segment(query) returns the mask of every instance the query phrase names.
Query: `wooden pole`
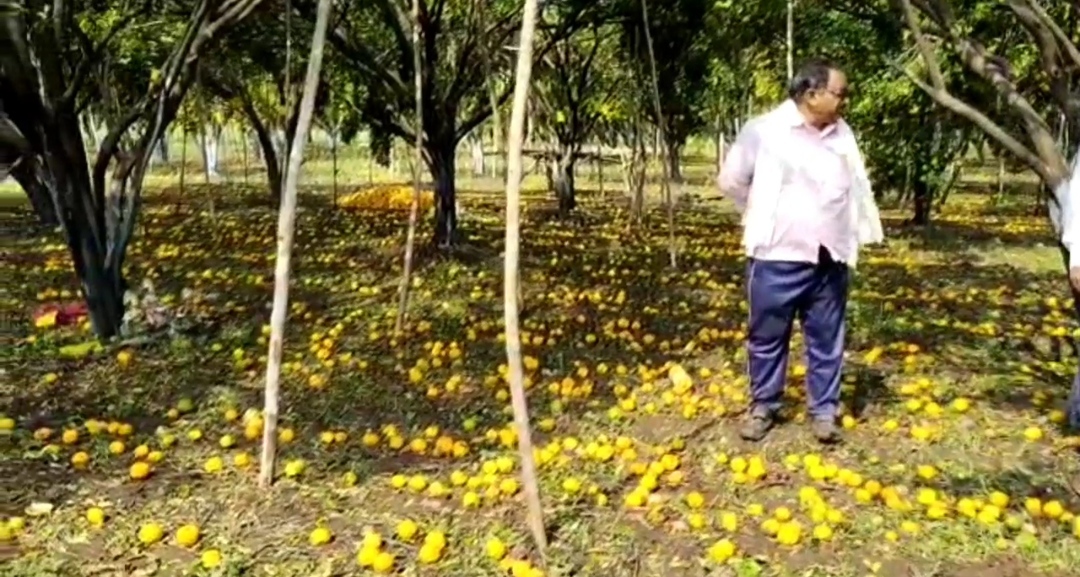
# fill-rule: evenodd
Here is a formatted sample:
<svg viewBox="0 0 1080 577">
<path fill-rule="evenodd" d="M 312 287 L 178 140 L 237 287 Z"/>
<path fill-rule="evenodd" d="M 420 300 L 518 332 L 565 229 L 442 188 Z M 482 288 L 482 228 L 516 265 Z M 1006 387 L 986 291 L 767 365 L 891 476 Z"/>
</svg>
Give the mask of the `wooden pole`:
<svg viewBox="0 0 1080 577">
<path fill-rule="evenodd" d="M 312 122 L 316 92 L 321 71 L 325 40 L 332 0 L 319 0 L 315 26 L 297 125 L 288 159 L 289 165 L 279 213 L 278 230 L 278 248 L 276 262 L 273 305 L 272 309 L 263 416 L 264 422 L 259 477 L 260 487 L 267 488 L 273 480 L 276 456 L 276 431 L 279 412 L 279 393 L 284 331 L 288 309 L 289 281 L 296 214 L 298 181 L 305 146 Z"/>
<path fill-rule="evenodd" d="M 667 220 L 669 236 L 669 261 L 672 268 L 677 268 L 677 250 L 675 234 L 674 213 L 674 201 L 670 186 L 670 177 L 668 163 L 671 153 L 667 149 L 667 127 L 660 100 L 658 75 L 650 27 L 650 23 L 646 0 L 641 0 L 644 34 L 648 51 L 651 74 L 653 100 L 659 131 L 659 136 L 656 149 L 666 156 L 660 159 L 662 169 L 662 189 L 667 207 Z"/>
<path fill-rule="evenodd" d="M 421 48 L 420 9 L 419 0 L 413 0 L 412 8 L 413 22 L 413 52 L 415 108 L 414 112 L 415 138 L 412 171 L 414 192 L 410 209 L 404 256 L 402 277 L 399 288 L 398 312 L 395 323 L 395 334 L 400 335 L 404 327 L 409 296 L 409 286 L 413 263 L 415 240 L 421 192 L 420 172 L 421 168 L 424 129 L 423 116 L 423 84 Z"/>
<path fill-rule="evenodd" d="M 513 411 L 517 432 L 529 526 L 542 560 L 548 546 L 531 439 L 531 430 L 524 384 L 518 309 L 520 234 L 520 190 L 523 177 L 522 158 L 526 112 L 532 67 L 533 47 L 538 8 L 536 0 L 525 0 L 508 141 L 506 197 L 506 223 L 504 273 L 504 317 L 506 346 Z"/>
</svg>

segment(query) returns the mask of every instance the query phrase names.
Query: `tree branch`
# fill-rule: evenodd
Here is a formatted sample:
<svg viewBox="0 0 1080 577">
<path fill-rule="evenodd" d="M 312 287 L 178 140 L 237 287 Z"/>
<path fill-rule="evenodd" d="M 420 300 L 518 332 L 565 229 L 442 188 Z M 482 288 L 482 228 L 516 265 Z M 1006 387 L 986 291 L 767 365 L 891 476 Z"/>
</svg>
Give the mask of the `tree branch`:
<svg viewBox="0 0 1080 577">
<path fill-rule="evenodd" d="M 931 84 L 936 90 L 945 91 L 945 84 L 939 62 L 922 29 L 910 0 L 898 0 L 906 22 L 913 36 L 917 48 L 927 69 Z"/>
<path fill-rule="evenodd" d="M 363 70 L 367 76 L 380 81 L 399 98 L 410 98 L 409 88 L 398 74 L 394 72 L 387 66 L 367 48 L 362 45 L 357 45 L 349 41 L 346 31 L 340 26 L 331 31 L 329 38 L 334 48 L 353 64 Z"/>
<path fill-rule="evenodd" d="M 78 63 L 72 75 L 67 88 L 60 101 L 59 106 L 70 107 L 74 105 L 75 98 L 82 87 L 94 64 L 99 61 L 103 52 L 119 32 L 127 28 L 134 19 L 148 13 L 152 5 L 152 0 L 144 0 L 140 6 L 128 13 L 113 24 L 99 43 L 95 46 L 91 46 Z"/>
<path fill-rule="evenodd" d="M 580 9 L 570 17 L 565 18 L 560 24 L 550 35 L 545 43 L 534 51 L 534 61 L 539 61 L 546 57 L 547 53 L 559 43 L 573 35 L 580 27 L 584 23 L 582 17 L 587 9 Z M 477 126 L 492 114 L 491 103 L 481 103 L 478 109 L 468 118 L 461 123 L 455 133 L 455 142 L 459 141 L 467 135 Z M 496 100 L 496 106 L 500 106 L 506 102 L 513 93 L 513 86 L 509 85 Z"/>
<path fill-rule="evenodd" d="M 1050 16 L 1044 7 L 1040 4 L 1038 0 L 1026 0 L 1029 7 L 1043 24 L 1050 30 L 1060 46 L 1072 61 L 1075 66 L 1080 67 L 1080 50 L 1073 41 L 1055 21 Z M 1074 1 L 1074 9 L 1080 11 L 1080 1 Z"/>
</svg>

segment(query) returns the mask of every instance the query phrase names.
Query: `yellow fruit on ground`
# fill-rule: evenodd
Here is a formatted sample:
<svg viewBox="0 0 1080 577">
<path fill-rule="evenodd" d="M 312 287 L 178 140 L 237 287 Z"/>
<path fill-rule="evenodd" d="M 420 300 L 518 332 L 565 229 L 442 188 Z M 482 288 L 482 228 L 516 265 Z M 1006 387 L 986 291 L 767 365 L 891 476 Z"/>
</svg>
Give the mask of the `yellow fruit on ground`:
<svg viewBox="0 0 1080 577">
<path fill-rule="evenodd" d="M 1001 509 L 1003 509 L 1007 507 L 1009 503 L 1010 499 L 1008 495 L 1004 493 L 999 491 L 994 491 L 989 497 L 990 503 L 996 506 Z"/>
<path fill-rule="evenodd" d="M 425 545 L 433 546 L 439 548 L 440 550 L 445 548 L 447 544 L 446 534 L 443 531 L 435 530 L 430 532 L 425 536 L 424 541 Z"/>
<path fill-rule="evenodd" d="M 498 538 L 492 538 L 487 541 L 485 548 L 487 555 L 492 559 L 496 561 L 502 560 L 507 555 L 507 547 L 505 543 Z"/>
<path fill-rule="evenodd" d="M 369 531 L 364 534 L 361 544 L 361 548 L 368 548 L 378 550 L 382 547 L 384 541 L 380 533 Z"/>
<path fill-rule="evenodd" d="M 731 540 L 723 539 L 715 543 L 709 548 L 708 553 L 709 559 L 714 562 L 720 564 L 725 563 L 735 555 L 736 551 L 736 546 Z"/>
<path fill-rule="evenodd" d="M 392 572 L 394 569 L 395 559 L 393 554 L 384 551 L 379 553 L 375 558 L 371 568 L 376 572 L 382 574 L 386 574 Z"/>
<path fill-rule="evenodd" d="M 86 518 L 89 523 L 94 526 L 101 526 L 105 520 L 105 513 L 100 507 L 90 507 L 86 512 Z"/>
<path fill-rule="evenodd" d="M 236 454 L 233 458 L 233 465 L 239 468 L 244 468 L 250 466 L 252 462 L 251 456 L 245 452 L 241 452 Z"/>
<path fill-rule="evenodd" d="M 407 485 L 410 490 L 417 493 L 422 492 L 427 486 L 427 479 L 422 475 L 415 475 L 408 479 Z"/>
<path fill-rule="evenodd" d="M 177 529 L 175 536 L 175 539 L 178 545 L 189 548 L 195 545 L 198 541 L 200 537 L 200 531 L 198 526 L 193 524 L 186 524 Z"/>
<path fill-rule="evenodd" d="M 429 564 L 437 562 L 441 558 L 443 549 L 432 544 L 426 543 L 419 550 L 418 558 L 422 563 Z"/>
<path fill-rule="evenodd" d="M 83 451 L 79 451 L 72 455 L 71 460 L 71 464 L 76 468 L 80 469 L 84 468 L 88 465 L 90 458 L 88 454 Z"/>
<path fill-rule="evenodd" d="M 820 524 L 814 527 L 813 534 L 814 539 L 821 541 L 828 541 L 832 539 L 834 532 L 830 526 L 826 524 Z"/>
<path fill-rule="evenodd" d="M 150 545 L 156 543 L 161 540 L 164 534 L 163 528 L 158 523 L 146 523 L 139 528 L 137 536 L 139 541 L 145 545 Z"/>
<path fill-rule="evenodd" d="M 462 505 L 467 508 L 473 508 L 478 507 L 481 503 L 481 498 L 477 493 L 472 491 L 468 491 L 463 495 L 462 500 Z"/>
<path fill-rule="evenodd" d="M 502 480 L 499 485 L 499 491 L 504 495 L 511 496 L 517 493 L 519 489 L 519 483 L 514 479 L 508 478 Z"/>
<path fill-rule="evenodd" d="M 313 546 L 320 546 L 328 544 L 332 540 L 333 536 L 330 530 L 324 527 L 318 527 L 311 532 L 309 536 L 309 543 Z"/>
<path fill-rule="evenodd" d="M 361 567 L 367 568 L 368 567 L 373 567 L 377 558 L 380 554 L 378 547 L 361 546 L 357 553 L 357 564 Z"/>
<path fill-rule="evenodd" d="M 412 520 L 407 519 L 398 523 L 396 530 L 398 537 L 407 542 L 415 538 L 415 537 L 419 531 L 418 525 Z"/>
<path fill-rule="evenodd" d="M 795 521 L 789 521 L 780 525 L 776 535 L 777 542 L 784 545 L 796 545 L 801 539 L 801 525 Z"/>
<path fill-rule="evenodd" d="M 1064 507 L 1059 501 L 1051 500 L 1043 504 L 1042 511 L 1045 516 L 1051 519 L 1058 519 L 1064 514 Z"/>
<path fill-rule="evenodd" d="M 221 565 L 222 561 L 222 555 L 217 549 L 210 549 L 203 552 L 200 557 L 200 561 L 203 568 L 212 569 Z"/>
<path fill-rule="evenodd" d="M 205 472 L 213 474 L 219 472 L 223 469 L 224 465 L 222 458 L 218 456 L 214 456 L 209 458 L 204 464 L 203 468 Z"/>
<path fill-rule="evenodd" d="M 701 493 L 695 492 L 691 492 L 686 496 L 686 500 L 689 507 L 693 509 L 698 509 L 704 506 L 705 502 L 705 497 Z"/>
<path fill-rule="evenodd" d="M 151 472 L 151 468 L 149 464 L 144 462 L 136 462 L 130 466 L 129 474 L 132 479 L 138 480 L 142 480 L 147 478 Z"/>
<path fill-rule="evenodd" d="M 121 441 L 117 440 L 110 443 L 108 447 L 109 452 L 114 455 L 122 454 L 125 450 L 125 444 Z"/>
<path fill-rule="evenodd" d="M 287 462 L 285 469 L 285 475 L 288 477 L 296 477 L 303 473 L 306 467 L 305 462 L 298 459 Z"/>
</svg>

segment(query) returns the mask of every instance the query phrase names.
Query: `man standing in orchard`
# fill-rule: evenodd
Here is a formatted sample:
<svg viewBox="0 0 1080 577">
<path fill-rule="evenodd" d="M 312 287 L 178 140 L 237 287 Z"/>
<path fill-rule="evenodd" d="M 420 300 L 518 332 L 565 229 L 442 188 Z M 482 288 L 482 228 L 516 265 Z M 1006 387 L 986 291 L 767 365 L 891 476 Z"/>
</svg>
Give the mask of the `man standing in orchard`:
<svg viewBox="0 0 1080 577">
<path fill-rule="evenodd" d="M 1073 159 L 1069 177 L 1055 192 L 1058 203 L 1050 203 L 1050 218 L 1061 239 L 1060 244 L 1064 259 L 1069 267 L 1069 277 L 1076 315 L 1080 318 L 1080 217 L 1077 213 L 1080 208 L 1080 154 L 1076 154 Z M 1067 404 L 1067 415 L 1069 424 L 1073 429 L 1080 430 L 1080 369 L 1078 367 Z"/>
<path fill-rule="evenodd" d="M 826 61 L 815 60 L 804 63 L 790 81 L 788 99 L 772 111 L 747 122 L 726 157 L 717 180 L 720 187 L 734 202 L 743 216 L 743 244 L 748 257 L 747 286 L 749 307 L 748 364 L 752 402 L 748 420 L 740 434 L 745 440 L 760 441 L 774 425 L 784 392 L 793 322 L 798 317 L 804 333 L 808 363 L 807 378 L 809 410 L 815 437 L 824 444 L 840 441 L 838 418 L 845 335 L 845 316 L 850 270 L 855 267 L 860 246 L 884 240 L 880 218 L 854 134 L 841 116 L 849 92 L 845 73 Z"/>
</svg>

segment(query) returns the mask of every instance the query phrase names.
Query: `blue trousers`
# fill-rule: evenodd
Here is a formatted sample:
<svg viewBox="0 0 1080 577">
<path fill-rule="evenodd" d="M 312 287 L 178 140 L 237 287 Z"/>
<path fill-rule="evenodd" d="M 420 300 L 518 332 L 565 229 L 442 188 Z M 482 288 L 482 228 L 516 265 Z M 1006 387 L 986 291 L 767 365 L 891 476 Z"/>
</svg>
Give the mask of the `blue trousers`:
<svg viewBox="0 0 1080 577">
<path fill-rule="evenodd" d="M 834 260 L 826 249 L 822 248 L 819 254 L 819 264 L 751 259 L 748 264 L 747 279 L 750 314 L 748 336 L 749 372 L 753 411 L 776 412 L 780 407 L 785 385 L 792 330 L 795 318 L 799 318 L 804 334 L 808 362 L 807 377 L 809 412 L 814 419 L 834 419 L 838 413 L 845 337 L 845 316 L 849 278 L 848 265 Z"/>
</svg>

